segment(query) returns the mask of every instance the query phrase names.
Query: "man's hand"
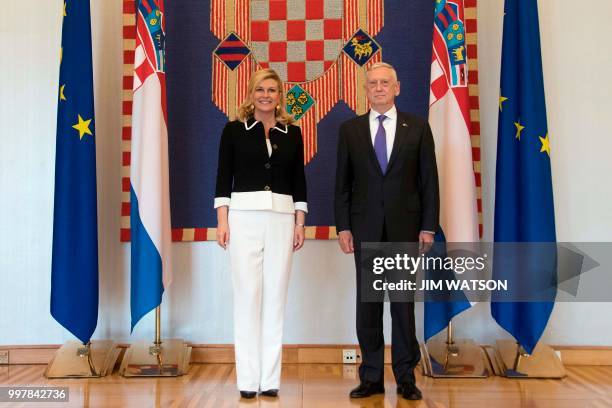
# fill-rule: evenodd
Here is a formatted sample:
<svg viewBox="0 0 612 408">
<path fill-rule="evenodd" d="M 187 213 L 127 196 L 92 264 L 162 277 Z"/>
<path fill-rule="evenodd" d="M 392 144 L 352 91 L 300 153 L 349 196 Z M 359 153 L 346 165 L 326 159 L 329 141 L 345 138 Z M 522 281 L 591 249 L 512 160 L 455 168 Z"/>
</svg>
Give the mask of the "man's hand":
<svg viewBox="0 0 612 408">
<path fill-rule="evenodd" d="M 343 231 L 342 230 L 339 234 L 338 240 L 341 250 L 346 254 L 353 253 L 354 251 L 353 238 L 351 231 L 347 230 Z"/>
<path fill-rule="evenodd" d="M 432 245 L 434 241 L 434 234 L 433 234 L 429 232 L 421 231 L 419 235 L 419 253 L 421 254 L 426 253 L 430 250 Z"/>
</svg>

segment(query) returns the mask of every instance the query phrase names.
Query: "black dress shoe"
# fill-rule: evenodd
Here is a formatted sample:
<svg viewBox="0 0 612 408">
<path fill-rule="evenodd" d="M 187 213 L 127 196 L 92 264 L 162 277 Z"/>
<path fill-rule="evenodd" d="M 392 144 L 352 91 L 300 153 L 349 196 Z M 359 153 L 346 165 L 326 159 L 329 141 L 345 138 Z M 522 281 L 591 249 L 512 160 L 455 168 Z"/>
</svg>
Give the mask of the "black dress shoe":
<svg viewBox="0 0 612 408">
<path fill-rule="evenodd" d="M 257 392 L 253 391 L 240 391 L 240 394 L 241 398 L 250 399 L 254 398 L 256 396 Z"/>
<path fill-rule="evenodd" d="M 409 400 L 422 400 L 422 395 L 421 391 L 417 388 L 416 384 L 412 382 L 406 382 L 397 386 L 397 393 L 402 395 L 403 398 Z"/>
<path fill-rule="evenodd" d="M 384 388 L 383 384 L 366 381 L 362 381 L 357 387 L 352 390 L 349 394 L 350 398 L 363 398 L 368 397 L 372 395 L 379 394 L 384 394 Z"/>
<path fill-rule="evenodd" d="M 278 389 L 272 389 L 264 391 L 263 392 L 262 390 L 261 395 L 269 397 L 277 397 L 278 395 Z"/>
</svg>

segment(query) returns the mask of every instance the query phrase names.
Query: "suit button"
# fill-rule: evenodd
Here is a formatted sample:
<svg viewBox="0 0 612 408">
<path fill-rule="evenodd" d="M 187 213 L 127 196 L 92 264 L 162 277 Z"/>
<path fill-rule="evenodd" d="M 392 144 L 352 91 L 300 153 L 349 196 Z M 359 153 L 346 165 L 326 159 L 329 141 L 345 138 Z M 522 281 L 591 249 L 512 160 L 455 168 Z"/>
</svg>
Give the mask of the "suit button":
<svg viewBox="0 0 612 408">
<path fill-rule="evenodd" d="M 264 188 L 265 191 L 270 191 L 270 186 L 266 185 Z"/>
<path fill-rule="evenodd" d="M 271 168 L 271 164 L 269 163 L 267 163 L 264 165 L 265 169 L 269 169 Z"/>
<path fill-rule="evenodd" d="M 277 144 L 273 144 L 272 146 L 273 150 L 277 150 L 278 147 Z"/>
</svg>

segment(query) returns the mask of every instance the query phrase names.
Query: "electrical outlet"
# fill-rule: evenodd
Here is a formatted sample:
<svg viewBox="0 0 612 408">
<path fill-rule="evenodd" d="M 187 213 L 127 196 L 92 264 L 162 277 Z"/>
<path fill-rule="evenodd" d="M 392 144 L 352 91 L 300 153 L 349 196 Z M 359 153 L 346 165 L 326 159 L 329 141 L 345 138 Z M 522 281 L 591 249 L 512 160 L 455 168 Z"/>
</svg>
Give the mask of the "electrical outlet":
<svg viewBox="0 0 612 408">
<path fill-rule="evenodd" d="M 343 379 L 347 379 L 354 380 L 358 379 L 358 370 L 356 366 L 354 365 L 343 365 Z"/>
<path fill-rule="evenodd" d="M 0 350 L 0 365 L 8 365 L 9 363 L 9 350 Z"/>
<path fill-rule="evenodd" d="M 343 349 L 343 364 L 355 364 L 357 361 L 357 353 L 355 349 Z"/>
</svg>

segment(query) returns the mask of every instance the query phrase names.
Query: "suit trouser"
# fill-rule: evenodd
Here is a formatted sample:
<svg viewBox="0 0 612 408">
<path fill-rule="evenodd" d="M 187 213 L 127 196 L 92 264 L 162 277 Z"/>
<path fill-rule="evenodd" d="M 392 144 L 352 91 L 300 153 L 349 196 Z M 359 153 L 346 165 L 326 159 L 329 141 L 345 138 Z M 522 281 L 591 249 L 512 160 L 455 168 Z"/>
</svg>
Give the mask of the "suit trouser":
<svg viewBox="0 0 612 408">
<path fill-rule="evenodd" d="M 251 391 L 278 389 L 280 385 L 283 321 L 293 250 L 294 214 L 278 213 L 270 211 L 229 210 L 230 241 L 229 248 L 233 288 L 235 353 L 238 390 Z"/>
<path fill-rule="evenodd" d="M 356 321 L 357 333 L 362 355 L 362 362 L 359 368 L 359 373 L 361 381 L 368 381 L 382 384 L 384 377 L 384 354 L 385 344 L 383 332 L 383 321 L 384 301 L 374 302 L 361 302 L 361 295 L 362 276 L 361 271 L 361 251 L 360 244 L 356 242 L 354 255 L 357 274 L 357 290 Z M 415 331 L 414 302 L 395 302 L 391 301 L 390 307 L 392 322 L 392 341 L 391 345 L 393 374 L 398 384 L 415 381 L 414 370 L 419 361 L 421 356 Z M 387 242 L 386 231 L 383 231 L 381 242 Z"/>
</svg>

